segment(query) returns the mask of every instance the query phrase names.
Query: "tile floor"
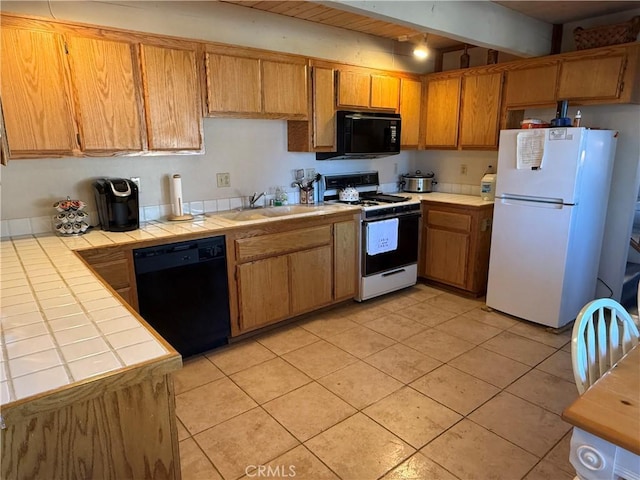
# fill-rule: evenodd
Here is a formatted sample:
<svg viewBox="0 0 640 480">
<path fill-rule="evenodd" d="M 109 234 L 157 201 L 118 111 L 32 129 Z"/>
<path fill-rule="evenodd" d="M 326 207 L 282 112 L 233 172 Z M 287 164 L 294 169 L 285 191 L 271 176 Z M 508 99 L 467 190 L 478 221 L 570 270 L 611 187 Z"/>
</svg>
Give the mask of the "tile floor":
<svg viewBox="0 0 640 480">
<path fill-rule="evenodd" d="M 570 332 L 559 334 L 547 332 L 545 328 L 482 310 L 483 300 L 470 300 L 423 285 L 417 286 L 360 304 L 349 304 L 190 359 L 175 376 L 176 400 L 183 479 L 283 478 L 364 480 L 371 479 L 538 479 L 571 480 L 575 473 L 568 461 L 571 427 L 558 416 L 577 396 L 570 361 Z"/>
</svg>

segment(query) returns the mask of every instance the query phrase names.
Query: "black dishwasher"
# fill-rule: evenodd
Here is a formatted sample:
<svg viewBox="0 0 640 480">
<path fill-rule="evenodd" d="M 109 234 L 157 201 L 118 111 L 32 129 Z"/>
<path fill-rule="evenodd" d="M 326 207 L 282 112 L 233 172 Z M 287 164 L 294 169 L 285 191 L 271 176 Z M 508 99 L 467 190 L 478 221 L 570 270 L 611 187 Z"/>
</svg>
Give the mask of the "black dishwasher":
<svg viewBox="0 0 640 480">
<path fill-rule="evenodd" d="M 210 238 L 138 249 L 133 251 L 137 288 L 139 311 L 143 318 L 184 357 L 196 354 L 227 343 L 230 332 L 230 320 L 225 241 L 224 235 Z"/>
</svg>

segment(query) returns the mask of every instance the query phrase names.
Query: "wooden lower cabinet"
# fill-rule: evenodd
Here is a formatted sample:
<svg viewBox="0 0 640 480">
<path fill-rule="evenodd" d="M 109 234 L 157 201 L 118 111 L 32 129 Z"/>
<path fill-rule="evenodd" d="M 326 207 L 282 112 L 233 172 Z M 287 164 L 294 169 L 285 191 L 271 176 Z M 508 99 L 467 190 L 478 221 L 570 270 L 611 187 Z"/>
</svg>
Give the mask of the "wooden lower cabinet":
<svg viewBox="0 0 640 480">
<path fill-rule="evenodd" d="M 228 235 L 227 244 L 231 294 L 232 337 L 287 319 L 322 308 L 354 296 L 356 285 L 357 263 L 357 215 L 350 214 L 338 220 L 327 219 L 317 220 L 302 219 L 268 224 L 262 230 L 248 229 Z"/>
<path fill-rule="evenodd" d="M 103 247 L 92 249 L 78 251 L 79 256 L 84 259 L 97 275 L 113 289 L 123 300 L 137 311 L 138 309 L 135 270 L 133 264 L 132 248 L 116 247 Z"/>
<path fill-rule="evenodd" d="M 120 373 L 107 374 L 101 378 L 59 390 L 53 393 L 3 405 L 2 415 L 4 424 L 0 434 L 2 448 L 1 479 L 70 479 L 74 478 L 113 479 L 181 479 L 173 383 L 170 371 L 178 369 L 181 364 L 180 356 L 174 353 L 173 357 L 154 365 L 149 364 Z"/>
<path fill-rule="evenodd" d="M 423 228 L 419 264 L 419 275 L 429 280 L 469 292 L 475 295 L 481 295 L 486 291 L 493 206 L 489 204 L 477 207 L 433 202 L 423 202 Z"/>
</svg>

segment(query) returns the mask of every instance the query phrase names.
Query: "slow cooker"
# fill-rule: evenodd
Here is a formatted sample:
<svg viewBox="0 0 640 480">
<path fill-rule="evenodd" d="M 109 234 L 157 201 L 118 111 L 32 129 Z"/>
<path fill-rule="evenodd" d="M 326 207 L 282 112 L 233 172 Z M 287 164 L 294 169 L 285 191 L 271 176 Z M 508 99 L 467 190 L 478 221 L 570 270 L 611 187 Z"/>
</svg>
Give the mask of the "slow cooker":
<svg viewBox="0 0 640 480">
<path fill-rule="evenodd" d="M 417 172 L 401 175 L 400 185 L 403 191 L 414 193 L 427 193 L 432 191 L 432 186 L 438 183 L 434 179 L 434 173 L 431 172 L 423 174 L 420 170 L 415 170 Z"/>
</svg>

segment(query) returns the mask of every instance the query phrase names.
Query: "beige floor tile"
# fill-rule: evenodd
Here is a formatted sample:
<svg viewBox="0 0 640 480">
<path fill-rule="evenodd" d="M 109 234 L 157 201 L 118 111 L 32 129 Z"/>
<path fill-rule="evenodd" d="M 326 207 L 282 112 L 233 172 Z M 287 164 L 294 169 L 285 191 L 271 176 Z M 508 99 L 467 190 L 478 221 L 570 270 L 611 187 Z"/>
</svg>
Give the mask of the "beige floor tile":
<svg viewBox="0 0 640 480">
<path fill-rule="evenodd" d="M 256 403 L 236 385 L 226 377 L 176 396 L 176 414 L 192 435 L 256 407 Z"/>
<path fill-rule="evenodd" d="M 356 408 L 361 409 L 377 401 L 402 387 L 402 383 L 363 362 L 360 361 L 319 379 L 318 382 Z"/>
<path fill-rule="evenodd" d="M 424 301 L 423 303 L 428 305 L 446 310 L 459 315 L 472 310 L 478 307 L 482 306 L 482 301 L 465 298 L 449 293 L 442 293 L 442 294 L 435 296 Z"/>
<path fill-rule="evenodd" d="M 520 321 L 508 330 L 511 332 L 545 344 L 557 349 L 562 347 L 571 340 L 571 329 L 568 330 L 560 334 L 549 331 L 548 327 L 523 321 Z"/>
<path fill-rule="evenodd" d="M 494 385 L 501 388 L 504 388 L 528 371 L 531 367 L 480 347 L 476 347 L 451 361 L 449 365 Z"/>
<path fill-rule="evenodd" d="M 301 327 L 293 326 L 295 327 L 289 327 L 264 334 L 257 338 L 258 342 L 276 354 L 280 355 L 308 345 L 321 339 Z"/>
<path fill-rule="evenodd" d="M 545 360 L 536 367 L 538 369 L 564 379 L 570 382 L 575 382 L 571 358 L 571 353 L 560 350 Z"/>
<path fill-rule="evenodd" d="M 465 419 L 452 427 L 426 446 L 420 452 L 446 469 L 461 479 L 485 479 L 506 480 L 521 479 L 539 460 L 533 455 L 505 440 L 497 435 L 470 421 Z"/>
<path fill-rule="evenodd" d="M 375 319 L 381 316 L 388 315 L 390 312 L 383 306 L 379 304 L 371 304 L 367 303 L 357 303 L 348 305 L 340 310 L 344 318 L 359 324 L 365 323 Z"/>
<path fill-rule="evenodd" d="M 300 440 L 305 441 L 357 412 L 354 408 L 316 382 L 313 382 L 264 404 L 264 408 L 280 423 L 290 432 Z"/>
<path fill-rule="evenodd" d="M 422 302 L 407 308 L 401 309 L 397 311 L 398 314 L 417 322 L 432 327 L 437 325 L 457 316 L 457 314 L 453 312 L 427 304 L 424 301 Z"/>
<path fill-rule="evenodd" d="M 575 384 L 558 377 L 536 369 L 533 369 L 508 387 L 506 391 L 559 415 L 567 407 L 579 396 Z"/>
<path fill-rule="evenodd" d="M 548 357 L 555 353 L 556 349 L 544 344 L 512 333 L 508 331 L 504 331 L 499 335 L 492 338 L 483 343 L 482 347 L 510 358 L 533 367 Z"/>
<path fill-rule="evenodd" d="M 260 478 L 270 478 L 304 480 L 340 480 L 335 474 L 305 447 L 300 445 L 272 461 L 268 462 L 263 466 L 263 473 L 256 469 L 251 472 L 246 476 L 242 477 L 242 480 L 246 480 Z"/>
<path fill-rule="evenodd" d="M 363 326 L 358 326 L 326 339 L 326 341 L 331 343 L 336 346 L 359 358 L 365 357 L 377 352 L 394 344 L 395 340 L 376 332 Z"/>
<path fill-rule="evenodd" d="M 571 343 L 572 342 L 569 342 L 563 346 L 561 350 L 564 351 L 571 353 L 571 348 L 572 350 Z"/>
<path fill-rule="evenodd" d="M 325 339 L 338 334 L 352 328 L 356 327 L 358 324 L 350 320 L 335 310 L 331 310 L 331 311 L 320 314 L 300 323 L 299 326 L 317 336 Z"/>
<path fill-rule="evenodd" d="M 441 362 L 419 352 L 402 344 L 395 344 L 383 350 L 363 359 L 363 360 L 404 383 L 409 383 L 416 379 L 440 366 Z"/>
<path fill-rule="evenodd" d="M 275 358 L 275 354 L 254 340 L 247 340 L 231 345 L 221 349 L 205 355 L 210 360 L 227 375 L 229 375 L 271 359 Z"/>
<path fill-rule="evenodd" d="M 461 315 L 463 317 L 472 319 L 500 329 L 507 329 L 517 324 L 518 321 L 499 312 L 495 311 L 487 311 L 483 309 L 485 307 L 478 307 Z"/>
<path fill-rule="evenodd" d="M 501 333 L 501 329 L 486 324 L 463 316 L 459 316 L 440 324 L 434 328 L 440 330 L 474 344 L 479 344 Z"/>
<path fill-rule="evenodd" d="M 306 442 L 308 449 L 319 458 L 343 479 L 348 480 L 375 480 L 399 464 L 416 451 L 414 449 L 361 413 L 358 413 Z"/>
<path fill-rule="evenodd" d="M 442 404 L 463 415 L 468 414 L 497 394 L 500 390 L 496 387 L 447 365 L 443 365 L 415 381 L 410 386 L 427 395 Z"/>
<path fill-rule="evenodd" d="M 402 343 L 442 362 L 447 362 L 460 355 L 474 348 L 474 344 L 458 338 L 436 329 L 429 329 L 403 341 Z"/>
<path fill-rule="evenodd" d="M 179 443 L 181 472 L 183 480 L 222 480 L 222 478 L 214 467 L 211 462 L 192 438 L 189 438 Z"/>
<path fill-rule="evenodd" d="M 258 403 L 261 404 L 278 397 L 312 381 L 308 376 L 290 364 L 280 358 L 276 358 L 255 366 L 232 375 L 230 378 Z"/>
<path fill-rule="evenodd" d="M 533 454 L 539 457 L 546 455 L 553 447 L 570 429 L 570 425 L 561 420 L 560 416 L 550 412 L 506 392 L 502 392 L 472 413 L 468 418 Z"/>
<path fill-rule="evenodd" d="M 408 288 L 394 293 L 388 294 L 380 298 L 380 303 L 383 307 L 392 312 L 415 305 L 421 301 L 417 295 L 418 291 L 411 288 Z"/>
<path fill-rule="evenodd" d="M 573 475 L 575 475 L 575 470 L 569 461 L 570 451 L 570 443 L 573 429 L 572 428 L 544 458 L 544 460 L 551 462 L 564 471 Z"/>
<path fill-rule="evenodd" d="M 418 452 L 400 465 L 384 476 L 381 480 L 458 480 L 455 476 L 434 462 Z"/>
<path fill-rule="evenodd" d="M 364 413 L 415 448 L 419 449 L 441 433 L 464 417 L 411 388 L 405 387 L 395 392 L 363 410 Z"/>
<path fill-rule="evenodd" d="M 323 340 L 288 353 L 281 357 L 314 379 L 324 376 L 357 361 L 357 358 L 351 355 L 339 348 Z"/>
<path fill-rule="evenodd" d="M 556 465 L 546 460 L 543 460 L 535 466 L 524 478 L 524 480 L 572 480 L 575 476 L 575 475 L 562 470 Z"/>
<path fill-rule="evenodd" d="M 182 369 L 173 374 L 175 393 L 178 394 L 185 392 L 191 389 L 218 379 L 224 377 L 224 374 L 209 360 L 204 356 L 197 356 L 184 360 Z"/>
<path fill-rule="evenodd" d="M 176 424 L 177 428 L 178 440 L 181 441 L 191 436 L 190 435 L 190 434 L 186 428 L 179 419 L 179 418 L 176 417 Z"/>
<path fill-rule="evenodd" d="M 365 324 L 366 327 L 371 329 L 388 337 L 398 341 L 403 340 L 416 334 L 424 330 L 428 327 L 423 324 L 416 322 L 398 314 L 390 313 L 388 315 L 380 317 Z"/>
<path fill-rule="evenodd" d="M 297 440 L 281 426 L 261 408 L 256 408 L 198 434 L 194 437 L 205 453 L 225 479 L 237 478 L 251 471 L 251 466 L 264 464 L 293 448 L 298 444 Z"/>
</svg>

